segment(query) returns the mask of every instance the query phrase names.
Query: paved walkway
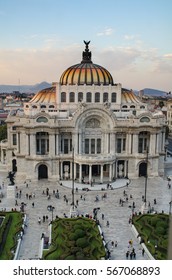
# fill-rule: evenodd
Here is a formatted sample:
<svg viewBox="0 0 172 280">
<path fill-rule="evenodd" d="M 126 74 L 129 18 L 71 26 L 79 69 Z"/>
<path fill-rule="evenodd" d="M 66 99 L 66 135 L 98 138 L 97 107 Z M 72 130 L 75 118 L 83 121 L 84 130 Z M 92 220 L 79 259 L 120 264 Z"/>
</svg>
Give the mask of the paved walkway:
<svg viewBox="0 0 172 280">
<path fill-rule="evenodd" d="M 128 187 L 126 186 L 127 180 L 122 179 L 112 183 L 113 190 L 106 188 L 106 184 L 92 186 L 88 192 L 81 189 L 89 186 L 75 183 L 75 201 L 79 200 L 77 209 L 79 214 L 93 214 L 93 208 L 101 208 L 98 212 L 98 216 L 105 238 L 111 252 L 111 259 L 116 259 L 121 260 L 126 259 L 126 252 L 128 248 L 128 241 L 132 238 L 136 254 L 136 259 L 148 259 L 147 255 L 142 256 L 141 252 L 141 248 L 137 238 L 133 233 L 131 229 L 131 226 L 128 221 L 131 215 L 131 208 L 128 206 L 132 206 L 134 201 L 136 206 L 135 211 L 139 212 L 143 206 L 142 195 L 144 195 L 145 187 L 145 178 L 139 178 L 139 179 L 131 181 Z M 72 201 L 71 188 L 71 181 L 63 181 L 61 185 L 45 180 L 41 180 L 37 182 L 30 182 L 28 188 L 24 183 L 17 186 L 18 188 L 18 193 L 21 189 L 21 198 L 17 199 L 18 206 L 15 206 L 16 198 L 8 198 L 6 195 L 7 186 L 6 171 L 0 173 L 0 185 L 4 180 L 5 186 L 2 190 L 5 195 L 5 197 L 1 199 L 0 209 L 5 208 L 8 210 L 15 207 L 19 209 L 21 202 L 26 203 L 25 211 L 27 216 L 27 226 L 25 230 L 19 255 L 19 259 L 37 259 L 41 257 L 40 252 L 41 236 L 43 232 L 45 236 L 49 236 L 50 230 L 49 224 L 52 218 L 52 212 L 47 211 L 47 206 L 51 205 L 55 207 L 53 214 L 53 219 L 57 215 L 62 218 L 65 213 L 68 217 L 70 214 L 70 205 Z M 167 186 L 167 180 L 163 180 L 162 178 L 154 178 L 148 179 L 147 190 L 147 200 L 156 211 L 169 213 L 169 202 L 171 199 L 171 190 Z M 42 219 L 43 215 L 47 215 L 48 219 L 40 224 L 38 224 L 38 217 Z M 119 204 L 120 199 L 125 200 L 124 191 L 128 196 L 128 202 L 124 202 L 122 207 L 120 203 Z M 111 241 L 118 241 L 118 246 L 112 249 L 111 246 Z M 46 194 L 46 188 L 49 188 L 49 192 L 51 197 L 48 201 Z M 60 196 L 58 200 L 54 195 L 53 190 L 56 194 L 57 188 Z M 29 199 L 26 198 L 26 194 L 36 196 Z M 68 198 L 68 204 L 64 200 L 64 194 Z M 154 205 L 154 200 L 156 198 L 158 204 Z M 106 193 L 107 197 L 102 199 L 102 196 Z M 95 202 L 97 194 L 99 199 L 99 200 Z M 104 220 L 102 220 L 102 214 L 104 214 Z M 109 221 L 109 227 L 105 224 Z M 34 201 L 34 207 L 31 205 Z M 76 192 L 76 188 L 78 188 L 78 192 Z"/>
</svg>

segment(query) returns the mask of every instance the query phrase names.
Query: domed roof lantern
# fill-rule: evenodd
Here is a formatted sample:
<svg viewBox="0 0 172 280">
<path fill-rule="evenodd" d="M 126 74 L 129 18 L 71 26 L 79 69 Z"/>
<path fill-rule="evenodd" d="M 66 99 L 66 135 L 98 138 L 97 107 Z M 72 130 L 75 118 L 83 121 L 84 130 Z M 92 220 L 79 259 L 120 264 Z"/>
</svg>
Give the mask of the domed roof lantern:
<svg viewBox="0 0 172 280">
<path fill-rule="evenodd" d="M 85 47 L 85 51 L 83 51 L 82 55 L 82 59 L 81 63 L 92 63 L 91 58 L 91 52 L 89 50 L 89 45 L 90 41 L 85 41 L 84 39 Z"/>
<path fill-rule="evenodd" d="M 85 49 L 82 53 L 82 59 L 81 63 L 73 65 L 66 69 L 62 74 L 60 78 L 60 85 L 103 85 L 107 85 L 111 84 L 112 85 L 114 84 L 113 79 L 111 75 L 108 70 L 107 70 L 103 67 L 94 63 L 92 63 L 91 58 L 91 53 L 89 50 L 89 45 L 90 41 L 84 41 L 85 45 Z"/>
</svg>

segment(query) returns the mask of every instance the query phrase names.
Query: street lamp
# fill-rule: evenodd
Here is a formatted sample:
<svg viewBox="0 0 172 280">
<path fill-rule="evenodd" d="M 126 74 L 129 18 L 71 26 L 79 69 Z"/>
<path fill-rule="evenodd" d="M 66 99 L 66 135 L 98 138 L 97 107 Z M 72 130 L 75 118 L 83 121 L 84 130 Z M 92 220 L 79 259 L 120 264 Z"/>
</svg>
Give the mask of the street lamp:
<svg viewBox="0 0 172 280">
<path fill-rule="evenodd" d="M 74 195 L 74 148 L 72 148 L 72 206 L 73 212 L 75 210 Z"/>
<path fill-rule="evenodd" d="M 56 207 L 51 206 L 53 205 L 48 205 L 48 208 L 47 206 L 48 211 L 52 212 L 52 223 L 53 221 L 53 212 L 55 208 Z"/>
<path fill-rule="evenodd" d="M 146 194 L 147 196 L 147 187 L 148 173 L 148 147 L 147 145 L 146 154 L 146 167 L 145 182 L 145 194 L 144 198 L 145 206 L 146 206 L 147 199 Z"/>
<path fill-rule="evenodd" d="M 169 203 L 169 215 L 171 215 L 171 211 L 172 203 L 172 199 Z"/>
</svg>

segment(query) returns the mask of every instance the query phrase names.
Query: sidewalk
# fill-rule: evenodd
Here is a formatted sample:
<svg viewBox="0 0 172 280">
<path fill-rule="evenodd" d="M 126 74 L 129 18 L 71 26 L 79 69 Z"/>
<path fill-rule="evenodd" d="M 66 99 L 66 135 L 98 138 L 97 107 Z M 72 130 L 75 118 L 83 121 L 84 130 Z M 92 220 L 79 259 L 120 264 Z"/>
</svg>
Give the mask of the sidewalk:
<svg viewBox="0 0 172 280">
<path fill-rule="evenodd" d="M 139 212 L 143 204 L 142 197 L 144 194 L 145 181 L 143 177 L 138 179 L 131 181 L 128 187 L 125 185 L 128 180 L 120 179 L 115 181 L 117 182 L 112 183 L 113 190 L 106 188 L 106 185 L 97 185 L 90 187 L 91 191 L 85 191 L 81 190 L 87 185 L 85 184 L 74 183 L 75 191 L 75 203 L 78 199 L 78 210 L 79 214 L 93 214 L 93 208 L 101 208 L 98 212 L 98 218 L 107 243 L 111 252 L 111 259 L 123 260 L 126 259 L 126 252 L 128 248 L 128 242 L 131 238 L 133 241 L 133 246 L 136 252 L 136 259 L 148 259 L 147 254 L 143 257 L 141 253 L 141 248 L 138 240 L 131 230 L 131 226 L 128 221 L 131 214 L 131 208 L 128 207 L 134 202 L 136 206 L 135 211 Z M 57 215 L 60 217 L 64 217 L 64 213 L 69 216 L 72 199 L 72 181 L 63 181 L 61 185 L 45 180 L 41 180 L 37 182 L 30 183 L 28 188 L 23 184 L 18 185 L 18 190 L 22 191 L 21 199 L 18 199 L 18 204 L 24 201 L 27 205 L 25 209 L 27 217 L 27 222 L 28 226 L 25 230 L 19 255 L 19 259 L 39 259 L 40 255 L 40 251 L 41 237 L 42 233 L 49 237 L 49 224 L 52 218 L 52 212 L 47 211 L 47 206 L 51 204 L 54 208 L 53 217 Z M 169 202 L 171 198 L 171 190 L 168 189 L 167 182 L 161 178 L 148 179 L 147 192 L 147 201 L 159 212 L 169 212 Z M 15 199 L 9 201 L 7 197 L 3 197 L 0 208 L 6 208 L 10 209 L 15 206 Z M 124 199 L 124 189 L 129 198 L 130 199 L 121 206 L 119 203 L 120 198 Z M 43 215 L 47 215 L 49 219 L 45 222 L 38 225 L 38 217 L 42 219 Z M 111 246 L 111 241 L 118 241 L 118 246 L 112 249 Z M 46 194 L 42 193 L 46 191 L 48 187 L 51 197 L 48 201 Z M 56 192 L 58 188 L 60 198 L 58 199 L 53 195 L 53 191 Z M 27 199 L 26 197 L 26 193 L 35 195 L 35 198 Z M 4 178 L 4 173 L 0 172 L 0 182 L 2 182 Z M 68 198 L 68 204 L 64 200 L 64 194 Z M 157 205 L 153 205 L 154 197 L 157 201 Z M 5 182 L 4 194 L 6 190 L 7 182 Z M 105 192 L 107 197 L 102 199 Z M 102 220 L 102 214 L 104 214 L 104 220 Z M 105 224 L 109 221 L 109 227 Z M 98 195 L 99 200 L 95 201 Z M 34 201 L 34 207 L 31 206 Z M 76 192 L 76 187 L 79 190 Z M 100 190 L 105 187 L 105 190 Z"/>
</svg>

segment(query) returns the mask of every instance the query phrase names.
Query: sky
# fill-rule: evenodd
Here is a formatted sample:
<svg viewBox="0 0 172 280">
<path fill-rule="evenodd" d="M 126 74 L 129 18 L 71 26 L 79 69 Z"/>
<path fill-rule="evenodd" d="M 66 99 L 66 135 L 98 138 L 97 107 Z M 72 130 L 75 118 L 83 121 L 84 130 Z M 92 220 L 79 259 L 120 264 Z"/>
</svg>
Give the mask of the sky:
<svg viewBox="0 0 172 280">
<path fill-rule="evenodd" d="M 50 83 L 59 81 L 62 73 L 70 66 L 81 62 L 82 58 L 82 53 L 85 47 L 83 40 L 91 40 L 89 48 L 92 53 L 92 62 L 100 65 L 106 68 L 112 75 L 115 83 L 121 83 L 123 87 L 127 88 L 140 90 L 144 88 L 150 88 L 162 90 L 168 92 L 172 90 L 172 0 L 166 0 L 74 0 L 0 0 L 0 84 L 25 85 L 31 85 L 45 81 Z"/>
</svg>

